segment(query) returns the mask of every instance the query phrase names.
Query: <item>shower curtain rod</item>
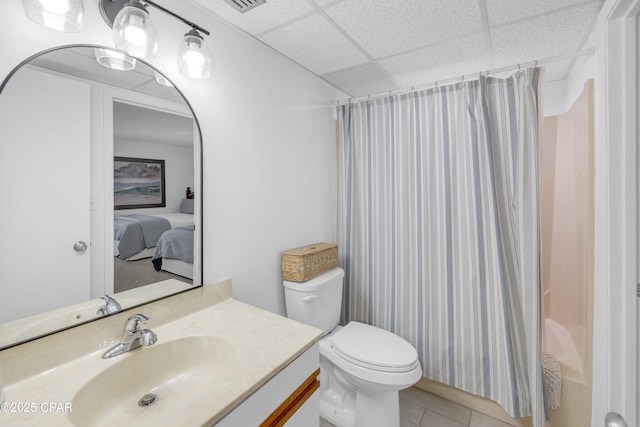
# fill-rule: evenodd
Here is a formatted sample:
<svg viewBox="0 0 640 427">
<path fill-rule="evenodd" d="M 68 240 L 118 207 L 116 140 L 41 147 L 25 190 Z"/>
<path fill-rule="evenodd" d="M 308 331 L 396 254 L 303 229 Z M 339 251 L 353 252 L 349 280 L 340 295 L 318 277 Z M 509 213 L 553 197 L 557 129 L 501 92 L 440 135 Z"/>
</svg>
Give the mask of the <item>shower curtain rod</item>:
<svg viewBox="0 0 640 427">
<path fill-rule="evenodd" d="M 543 65 L 566 60 L 576 58 L 582 56 L 590 56 L 594 54 L 595 49 L 594 47 L 568 54 L 555 56 L 529 62 L 511 65 L 473 74 L 459 76 L 455 78 L 450 78 L 424 84 L 405 89 L 392 90 L 371 95 L 359 97 L 352 97 L 342 101 L 337 101 L 336 106 L 344 105 L 352 102 L 381 97 L 409 93 L 419 90 L 441 86 L 461 81 L 469 81 L 478 80 L 481 75 L 491 75 L 533 66 Z"/>
</svg>

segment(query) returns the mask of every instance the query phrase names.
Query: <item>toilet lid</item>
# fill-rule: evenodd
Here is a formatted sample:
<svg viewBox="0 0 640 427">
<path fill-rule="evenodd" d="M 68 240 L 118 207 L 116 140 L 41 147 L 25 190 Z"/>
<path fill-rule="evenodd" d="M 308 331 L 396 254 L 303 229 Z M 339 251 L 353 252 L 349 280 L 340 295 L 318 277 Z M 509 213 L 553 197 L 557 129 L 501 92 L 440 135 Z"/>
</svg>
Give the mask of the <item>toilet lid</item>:
<svg viewBox="0 0 640 427">
<path fill-rule="evenodd" d="M 389 372 L 406 372 L 415 368 L 418 364 L 417 353 L 414 347 L 402 338 L 388 331 L 369 325 L 357 322 L 350 322 L 331 337 L 333 350 L 341 357 L 357 365 L 373 370 Z"/>
</svg>

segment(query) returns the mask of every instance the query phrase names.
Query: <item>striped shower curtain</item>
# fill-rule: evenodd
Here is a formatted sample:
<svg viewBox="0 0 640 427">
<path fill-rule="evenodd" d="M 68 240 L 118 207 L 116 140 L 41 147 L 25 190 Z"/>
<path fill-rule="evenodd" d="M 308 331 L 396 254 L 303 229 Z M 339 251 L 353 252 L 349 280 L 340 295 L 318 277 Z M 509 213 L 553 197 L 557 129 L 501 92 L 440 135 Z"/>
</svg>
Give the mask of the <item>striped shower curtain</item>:
<svg viewBox="0 0 640 427">
<path fill-rule="evenodd" d="M 538 69 L 527 69 L 505 79 L 487 77 L 438 88 L 352 103 L 338 107 L 338 240 L 341 264 L 346 271 L 343 321 L 359 321 L 378 326 L 402 336 L 416 347 L 426 377 L 498 402 L 515 418 L 532 415 L 535 427 L 544 425 L 543 383 L 540 356 L 541 346 L 538 215 Z"/>
</svg>

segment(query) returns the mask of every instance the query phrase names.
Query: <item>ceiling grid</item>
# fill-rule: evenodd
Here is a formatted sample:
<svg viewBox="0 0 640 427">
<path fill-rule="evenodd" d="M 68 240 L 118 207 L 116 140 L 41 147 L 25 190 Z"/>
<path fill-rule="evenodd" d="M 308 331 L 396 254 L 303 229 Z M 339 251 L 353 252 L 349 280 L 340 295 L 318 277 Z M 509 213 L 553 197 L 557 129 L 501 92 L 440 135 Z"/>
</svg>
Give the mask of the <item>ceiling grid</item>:
<svg viewBox="0 0 640 427">
<path fill-rule="evenodd" d="M 583 50 L 604 0 L 307 0 L 271 0 L 243 14 L 237 12 L 223 0 L 193 0 L 354 97 L 419 85 L 430 82 L 560 55 L 572 53 Z M 547 65 L 546 81 L 565 78 L 574 60 Z"/>
</svg>

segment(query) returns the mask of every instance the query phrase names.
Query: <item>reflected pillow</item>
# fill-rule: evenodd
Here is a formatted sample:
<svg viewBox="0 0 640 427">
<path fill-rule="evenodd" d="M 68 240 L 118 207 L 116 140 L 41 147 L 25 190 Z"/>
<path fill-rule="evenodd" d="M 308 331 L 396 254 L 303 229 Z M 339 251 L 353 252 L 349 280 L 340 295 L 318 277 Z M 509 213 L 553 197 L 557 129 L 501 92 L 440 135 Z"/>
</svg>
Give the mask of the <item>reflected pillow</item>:
<svg viewBox="0 0 640 427">
<path fill-rule="evenodd" d="M 179 212 L 182 213 L 194 214 L 194 200 L 192 199 L 182 199 L 180 204 L 180 208 Z"/>
</svg>

